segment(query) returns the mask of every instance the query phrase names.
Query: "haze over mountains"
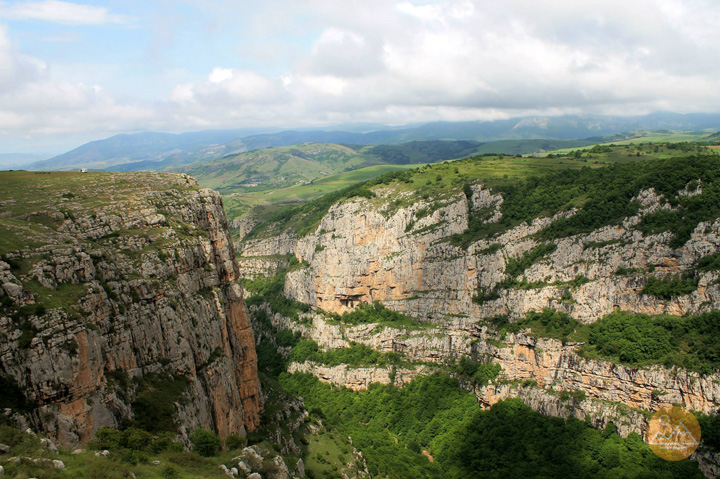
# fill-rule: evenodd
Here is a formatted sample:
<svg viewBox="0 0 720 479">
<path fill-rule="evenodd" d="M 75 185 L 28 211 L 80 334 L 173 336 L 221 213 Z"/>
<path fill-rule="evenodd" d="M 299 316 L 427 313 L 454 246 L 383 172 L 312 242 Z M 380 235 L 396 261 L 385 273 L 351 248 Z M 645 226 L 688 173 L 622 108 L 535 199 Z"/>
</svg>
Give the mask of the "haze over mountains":
<svg viewBox="0 0 720 479">
<path fill-rule="evenodd" d="M 399 127 L 375 125 L 356 125 L 319 130 L 315 129 L 291 130 L 250 129 L 202 131 L 178 134 L 152 132 L 116 135 L 104 140 L 93 141 L 54 158 L 25 165 L 29 170 L 65 170 L 81 168 L 116 171 L 155 170 L 271 147 L 292 145 L 309 142 L 361 145 L 396 144 L 414 141 L 433 140 L 467 140 L 479 142 L 536 139 L 574 140 L 605 136 L 635 130 L 699 130 L 720 127 L 720 114 L 680 114 L 663 112 L 648 115 L 627 117 L 615 116 L 570 116 L 514 118 L 505 120 L 460 122 L 439 122 Z M 545 149 L 541 143 L 533 146 L 537 152 Z"/>
</svg>

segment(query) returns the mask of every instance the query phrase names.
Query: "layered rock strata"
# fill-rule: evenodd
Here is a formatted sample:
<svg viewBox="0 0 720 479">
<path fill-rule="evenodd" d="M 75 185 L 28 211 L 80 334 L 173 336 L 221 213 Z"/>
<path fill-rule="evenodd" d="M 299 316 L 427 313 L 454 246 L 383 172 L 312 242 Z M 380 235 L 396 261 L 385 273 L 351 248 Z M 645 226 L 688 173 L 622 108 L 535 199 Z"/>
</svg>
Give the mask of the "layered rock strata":
<svg viewBox="0 0 720 479">
<path fill-rule="evenodd" d="M 6 252 L 0 262 L 0 295 L 4 304 L 0 311 L 0 370 L 6 381 L 16 382 L 30 405 L 26 414 L 31 425 L 68 447 L 89 440 L 100 426 L 116 427 L 135 416 L 132 403 L 140 392 L 141 377 L 151 389 L 155 381 L 181 380 L 187 385 L 174 401 L 175 416 L 182 432 L 201 427 L 215 430 L 222 436 L 254 429 L 258 425 L 261 406 L 254 341 L 242 290 L 237 283 L 239 274 L 220 196 L 211 190 L 201 189 L 187 175 L 129 174 L 65 174 L 25 185 L 37 189 L 38 201 L 30 201 L 18 212 L 11 206 L 3 216 L 16 222 L 10 227 L 19 228 L 34 214 L 53 219 L 39 227 L 29 228 L 28 246 Z"/>
</svg>

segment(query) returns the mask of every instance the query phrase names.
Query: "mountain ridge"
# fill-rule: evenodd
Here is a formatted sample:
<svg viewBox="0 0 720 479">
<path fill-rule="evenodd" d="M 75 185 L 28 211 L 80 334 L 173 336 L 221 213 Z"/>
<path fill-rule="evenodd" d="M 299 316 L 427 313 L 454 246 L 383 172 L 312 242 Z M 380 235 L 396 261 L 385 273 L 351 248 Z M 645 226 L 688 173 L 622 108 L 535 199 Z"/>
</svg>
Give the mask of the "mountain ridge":
<svg viewBox="0 0 720 479">
<path fill-rule="evenodd" d="M 632 130 L 699 130 L 720 127 L 720 114 L 681 114 L 660 112 L 647 115 L 627 117 L 613 116 L 583 116 L 577 115 L 520 117 L 502 120 L 455 122 L 431 122 L 416 126 L 375 127 L 372 131 L 342 131 L 335 128 L 282 130 L 278 128 L 203 131 L 178 134 L 164 133 L 143 133 L 116 135 L 107 139 L 91 142 L 51 159 L 27 165 L 28 169 L 72 169 L 83 168 L 118 170 L 155 170 L 205 159 L 219 158 L 228 154 L 277 146 L 286 146 L 308 142 L 317 142 L 364 145 L 405 143 L 416 140 L 460 140 L 485 141 L 532 139 L 580 139 L 607 135 Z"/>
</svg>

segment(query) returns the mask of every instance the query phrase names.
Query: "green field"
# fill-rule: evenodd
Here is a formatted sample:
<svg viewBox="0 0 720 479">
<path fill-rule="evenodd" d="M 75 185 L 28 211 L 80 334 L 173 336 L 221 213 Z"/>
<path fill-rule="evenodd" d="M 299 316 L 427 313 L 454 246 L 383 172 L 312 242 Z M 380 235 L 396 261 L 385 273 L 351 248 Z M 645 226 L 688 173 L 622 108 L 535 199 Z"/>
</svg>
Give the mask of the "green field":
<svg viewBox="0 0 720 479">
<path fill-rule="evenodd" d="M 550 151 L 544 154 L 557 154 L 564 155 L 576 150 L 588 150 L 598 145 L 613 145 L 624 146 L 641 145 L 662 143 L 695 142 L 704 141 L 714 134 L 716 130 L 684 131 L 674 131 L 633 131 L 620 135 L 616 135 L 605 142 L 596 143 L 577 148 L 563 148 Z"/>
<path fill-rule="evenodd" d="M 323 177 L 306 184 L 292 186 L 273 190 L 250 192 L 240 192 L 236 191 L 228 193 L 222 189 L 224 205 L 229 218 L 236 218 L 242 216 L 255 206 L 288 203 L 308 202 L 325 194 L 337 191 L 356 183 L 363 182 L 389 172 L 405 170 L 422 166 L 414 164 L 412 165 L 377 165 Z"/>
<path fill-rule="evenodd" d="M 718 151 L 701 144 L 687 143 L 659 143 L 638 145 L 601 145 L 586 151 L 577 150 L 567 155 L 530 156 L 526 157 L 498 155 L 489 155 L 425 165 L 411 170 L 391 172 L 363 183 L 336 191 L 307 203 L 280 207 L 276 204 L 267 204 L 257 209 L 253 214 L 261 222 L 250 232 L 249 237 L 263 237 L 276 234 L 283 230 L 295 231 L 302 236 L 312 231 L 333 204 L 355 196 L 362 196 L 368 199 L 370 207 L 387 216 L 402 208 L 421 201 L 429 202 L 429 212 L 435 211 L 451 198 L 463 192 L 472 184 L 480 184 L 498 191 L 512 189 L 523 184 L 524 180 L 560 174 L 554 181 L 565 182 L 575 175 L 563 173 L 577 171 L 583 182 L 591 182 L 577 187 L 593 189 L 593 178 L 606 175 L 588 175 L 588 172 L 614 165 L 622 169 L 627 176 L 631 170 L 626 166 L 641 162 L 652 165 L 656 161 L 661 162 L 671 158 L 680 160 L 701 155 L 711 158 L 718 157 Z M 566 208 L 581 207 L 588 201 L 587 195 L 580 194 L 580 190 L 553 194 L 553 185 L 546 185 L 547 191 L 543 190 L 543 201 L 555 202 L 559 196 L 566 197 L 565 203 L 556 205 L 552 212 L 539 210 L 538 214 L 550 214 Z M 512 222 L 505 212 L 505 221 L 494 226 L 500 229 L 485 232 L 490 235 L 511 227 Z M 392 195 L 376 195 L 373 189 L 381 184 L 392 189 Z M 466 246 L 474 234 L 459 243 Z M 506 202 L 503 207 L 503 212 L 509 207 Z M 542 206 L 537 201 L 534 206 Z"/>
</svg>

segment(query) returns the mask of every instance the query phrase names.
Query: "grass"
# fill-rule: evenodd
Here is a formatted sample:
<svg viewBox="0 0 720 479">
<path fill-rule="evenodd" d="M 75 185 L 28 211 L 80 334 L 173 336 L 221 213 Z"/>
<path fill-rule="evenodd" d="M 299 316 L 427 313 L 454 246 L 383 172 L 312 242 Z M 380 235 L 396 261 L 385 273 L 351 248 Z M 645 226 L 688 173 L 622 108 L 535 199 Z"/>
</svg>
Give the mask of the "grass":
<svg viewBox="0 0 720 479">
<path fill-rule="evenodd" d="M 392 188 L 394 201 L 383 198 L 370 199 L 370 207 L 378 209 L 389 215 L 401 207 L 406 207 L 419 201 L 432 199 L 439 205 L 450 198 L 462 193 L 464 185 L 471 181 L 479 181 L 488 186 L 510 185 L 521 179 L 563 169 L 579 170 L 585 166 L 600 167 L 604 165 L 589 165 L 583 161 L 572 158 L 565 160 L 538 158 L 509 157 L 502 155 L 491 155 L 419 167 L 405 172 L 397 171 L 375 178 L 365 183 L 340 189 L 305 204 L 292 207 L 276 205 L 270 206 L 257 215 L 262 221 L 254 230 L 251 236 L 260 237 L 272 235 L 286 229 L 309 231 L 315 226 L 331 205 L 350 197 L 345 193 L 365 188 L 388 187 Z M 279 228 L 270 228 L 268 224 L 279 221 Z M 309 211 L 313 212 L 311 219 L 301 216 Z M 638 159 L 631 159 L 626 162 L 634 162 Z"/>
<path fill-rule="evenodd" d="M 40 445 L 39 438 L 6 426 L 0 426 L 0 442 L 10 446 L 10 452 L 4 456 L 30 457 L 34 459 L 62 460 L 67 469 L 63 471 L 54 469 L 51 464 L 34 464 L 28 461 L 23 461 L 19 464 L 4 462 L 5 477 L 49 479 L 79 478 L 92 479 L 119 479 L 130 477 L 130 473 L 141 479 L 192 479 L 200 477 L 209 478 L 221 478 L 226 477 L 218 467 L 221 462 L 228 461 L 237 451 L 229 451 L 222 453 L 216 458 L 207 459 L 190 452 L 175 452 L 169 451 L 154 453 L 149 451 L 143 452 L 124 449 L 113 449 L 107 457 L 97 457 L 92 449 L 82 454 L 72 455 L 69 450 L 60 449 L 60 454 L 52 454 Z M 159 461 L 160 465 L 154 465 L 152 461 Z"/>
<path fill-rule="evenodd" d="M 149 201 L 151 193 L 171 192 L 178 188 L 197 189 L 183 185 L 184 181 L 175 175 L 148 173 L 100 173 L 4 171 L 0 173 L 0 204 L 4 214 L 0 221 L 0 256 L 19 250 L 44 245 L 62 245 L 67 238 L 57 233 L 59 228 L 66 220 L 86 215 L 91 216 L 102 210 L 108 210 L 113 214 L 119 210 L 139 210 L 147 206 L 137 201 L 138 193 L 146 194 Z"/>
<path fill-rule="evenodd" d="M 183 171 L 199 179 L 204 186 L 222 190 L 242 190 L 246 191 L 281 188 L 310 181 L 319 177 L 338 173 L 350 169 L 355 169 L 371 162 L 374 158 L 349 147 L 335 144 L 306 143 L 299 145 L 278 147 L 263 149 L 192 165 L 182 168 Z"/>
<path fill-rule="evenodd" d="M 283 188 L 252 192 L 243 192 L 239 190 L 229 191 L 221 190 L 228 217 L 235 218 L 242 216 L 257 206 L 305 202 L 313 200 L 326 194 L 335 192 L 357 183 L 369 180 L 389 172 L 405 170 L 420 166 L 412 163 L 412 165 L 376 165 L 322 177 L 307 184 L 295 185 Z M 262 209 L 257 209 L 258 216 L 263 217 Z"/>
<path fill-rule="evenodd" d="M 334 478 L 339 477 L 339 471 L 346 469 L 346 465 L 355 459 L 352 453 L 353 446 L 348 441 L 347 437 L 338 432 L 326 432 L 316 435 L 310 435 L 307 447 L 307 452 L 304 460 L 306 473 L 307 477 L 317 479 Z"/>
<path fill-rule="evenodd" d="M 576 148 L 562 148 L 551 151 L 545 154 L 553 154 L 566 155 L 574 151 L 580 150 L 587 151 L 599 145 L 606 146 L 612 145 L 619 146 L 632 146 L 662 143 L 693 142 L 703 141 L 707 137 L 716 132 L 716 130 L 709 130 L 687 131 L 678 130 L 648 131 L 643 130 L 641 131 L 633 131 L 612 136 L 605 142 L 591 144 Z"/>
<path fill-rule="evenodd" d="M 588 174 L 585 169 L 596 170 L 615 165 L 628 171 L 630 165 L 670 158 L 688 158 L 699 153 L 711 158 L 717 156 L 716 152 L 699 143 L 645 143 L 636 145 L 609 144 L 585 150 L 558 151 L 545 157 L 530 156 L 526 157 L 488 154 L 449 162 L 427 164 L 404 172 L 395 171 L 356 185 L 355 189 L 365 188 L 372 191 L 383 188 L 392 190 L 390 195 L 369 195 L 369 207 L 389 216 L 399 209 L 422 201 L 439 205 L 455 200 L 471 184 L 480 184 L 501 192 L 511 191 L 521 182 L 531 182 L 557 173 L 565 184 L 570 177 L 563 172 L 581 171 L 584 179 L 575 182 L 594 181 L 606 175 Z M 284 230 L 301 231 L 305 234 L 313 229 L 330 206 L 349 197 L 338 193 L 353 190 L 346 186 L 361 177 L 345 177 L 347 181 L 339 180 L 340 176 L 314 180 L 314 184 L 267 192 L 252 196 L 237 196 L 229 200 L 228 207 L 230 215 L 245 212 L 254 206 L 264 206 L 255 210 L 253 216 L 261 221 L 250 236 L 260 237 L 276 234 Z M 533 213 L 534 217 L 581 206 L 594 198 L 582 194 L 583 184 L 579 190 L 559 192 L 566 197 L 566 201 Z M 513 226 L 507 222 L 518 216 L 512 214 L 498 223 L 486 224 L 482 212 L 475 213 L 477 225 L 471 224 L 470 229 L 484 229 L 483 237 L 490 237 Z M 464 248 L 479 238 L 462 234 L 451 241 Z M 301 205 L 280 205 L 280 202 L 306 202 Z M 505 217 L 508 211 L 507 198 L 502 207 Z M 329 194 L 312 200 L 315 196 L 331 190 Z M 309 218 L 306 213 L 310 210 L 318 212 Z M 268 223 L 277 223 L 278 228 L 268 228 Z M 546 203 L 533 200 L 538 208 Z M 323 185 L 332 183 L 333 187 L 325 190 Z M 518 217 L 514 224 L 527 219 Z M 696 136 L 696 140 L 705 136 Z"/>
<path fill-rule="evenodd" d="M 35 280 L 31 280 L 24 283 L 26 289 L 32 293 L 35 298 L 36 303 L 42 305 L 47 309 L 52 309 L 59 308 L 67 310 L 74 310 L 77 306 L 78 300 L 87 294 L 87 287 L 83 284 L 73 284 L 71 283 L 61 284 L 54 290 L 43 286 Z"/>
</svg>

